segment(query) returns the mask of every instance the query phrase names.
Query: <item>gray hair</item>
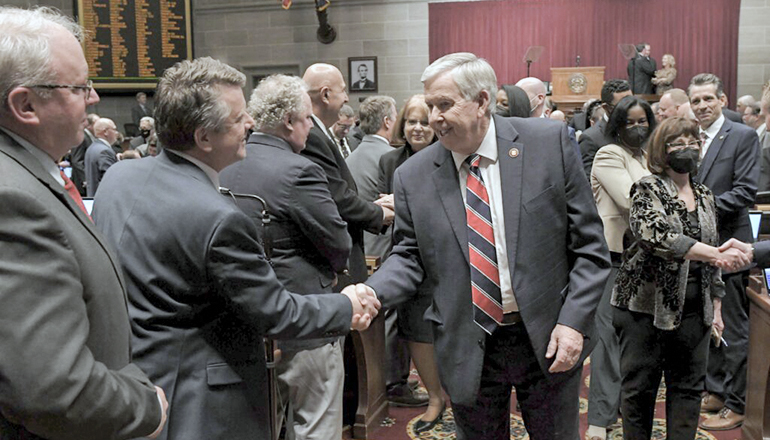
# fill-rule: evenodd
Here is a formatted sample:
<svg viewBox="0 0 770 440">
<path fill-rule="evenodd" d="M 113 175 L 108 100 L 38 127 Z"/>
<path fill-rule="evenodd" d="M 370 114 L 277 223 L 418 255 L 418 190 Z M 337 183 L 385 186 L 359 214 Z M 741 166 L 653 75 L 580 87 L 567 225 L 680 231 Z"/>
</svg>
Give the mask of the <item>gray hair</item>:
<svg viewBox="0 0 770 440">
<path fill-rule="evenodd" d="M 301 78 L 279 74 L 275 74 L 262 79 L 252 93 L 248 106 L 248 111 L 255 122 L 255 130 L 271 134 L 277 133 L 286 116 L 292 116 L 297 115 L 306 110 L 303 95 L 307 95 L 308 87 Z"/>
<path fill-rule="evenodd" d="M 392 117 L 396 110 L 396 102 L 392 97 L 386 96 L 371 96 L 364 101 L 359 108 L 359 113 L 361 122 L 360 127 L 363 132 L 368 135 L 376 134 L 382 128 L 385 117 Z"/>
<path fill-rule="evenodd" d="M 341 108 L 339 112 L 339 117 L 354 118 L 356 115 L 355 111 L 354 111 L 350 105 L 344 104 Z"/>
<path fill-rule="evenodd" d="M 191 61 L 187 60 L 177 63 L 165 71 L 157 86 L 154 115 L 159 141 L 166 148 L 182 151 L 195 148 L 195 131 L 200 128 L 216 132 L 221 130 L 230 112 L 228 105 L 219 99 L 222 91 L 221 86 L 231 86 L 244 87 L 246 79 L 245 75 L 232 67 L 210 57 L 203 57 Z"/>
<path fill-rule="evenodd" d="M 0 10 L 0 91 L 2 95 L 3 109 L 8 110 L 8 98 L 11 91 L 20 86 L 52 83 L 56 81 L 56 72 L 51 68 L 50 31 L 54 26 L 59 25 L 69 32 L 80 42 L 83 38 L 83 29 L 70 18 L 49 7 L 38 7 L 31 9 L 22 9 L 14 7 L 2 6 Z M 34 89 L 39 96 L 46 98 L 51 96 L 51 91 L 44 89 Z"/>
<path fill-rule="evenodd" d="M 724 91 L 723 84 L 722 80 L 717 76 L 713 74 L 709 73 L 703 73 L 696 75 L 692 78 L 687 90 L 688 96 L 690 93 L 691 87 L 696 86 L 710 85 L 714 85 L 716 89 L 716 96 L 719 98 L 724 95 Z"/>
<path fill-rule="evenodd" d="M 443 56 L 426 68 L 421 77 L 421 82 L 425 83 L 449 70 L 461 94 L 466 100 L 475 100 L 483 90 L 490 94 L 490 102 L 495 99 L 497 91 L 497 81 L 495 71 L 486 60 L 478 57 L 474 54 L 465 52 L 466 53 L 455 53 Z M 487 107 L 487 115 L 491 115 L 492 105 Z"/>
<path fill-rule="evenodd" d="M 140 124 L 139 124 L 140 126 L 142 122 L 147 122 L 149 123 L 151 128 L 154 128 L 155 126 L 155 122 L 153 117 L 147 116 L 145 116 L 140 119 Z"/>
</svg>

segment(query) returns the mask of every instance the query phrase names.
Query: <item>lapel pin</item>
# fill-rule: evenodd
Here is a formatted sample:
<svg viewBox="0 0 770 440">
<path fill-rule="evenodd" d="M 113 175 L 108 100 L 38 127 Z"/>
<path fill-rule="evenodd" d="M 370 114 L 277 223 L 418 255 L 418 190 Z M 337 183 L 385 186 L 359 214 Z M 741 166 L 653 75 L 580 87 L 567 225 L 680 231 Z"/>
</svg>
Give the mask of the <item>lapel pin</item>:
<svg viewBox="0 0 770 440">
<path fill-rule="evenodd" d="M 511 148 L 508 153 L 511 158 L 515 158 L 518 157 L 519 153 L 520 153 L 518 148 Z"/>
<path fill-rule="evenodd" d="M 726 136 L 722 135 L 719 137 L 719 140 L 723 140 L 725 137 Z"/>
</svg>

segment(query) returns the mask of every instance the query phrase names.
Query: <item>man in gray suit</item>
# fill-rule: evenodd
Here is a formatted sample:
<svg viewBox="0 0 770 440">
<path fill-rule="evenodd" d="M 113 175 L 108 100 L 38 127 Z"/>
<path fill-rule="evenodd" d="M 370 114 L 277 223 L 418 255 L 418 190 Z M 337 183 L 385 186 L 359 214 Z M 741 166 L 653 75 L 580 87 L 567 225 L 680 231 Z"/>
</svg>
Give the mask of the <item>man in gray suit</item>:
<svg viewBox="0 0 770 440">
<path fill-rule="evenodd" d="M 610 267 L 609 256 L 591 193 L 564 124 L 533 118 L 526 119 L 491 116 L 490 102 L 496 94 L 497 79 L 489 63 L 466 52 L 443 56 L 428 67 L 422 75 L 431 125 L 440 139 L 397 168 L 394 178 L 396 216 L 393 251 L 382 267 L 367 281 L 387 308 L 405 301 L 419 290 L 432 293 L 433 301 L 424 316 L 433 323 L 434 344 L 441 381 L 450 397 L 459 440 L 509 438 L 511 387 L 515 386 L 527 431 L 533 440 L 577 439 L 581 364 L 592 348 L 593 318 Z M 358 291 L 368 291 L 367 286 L 357 285 Z"/>
<path fill-rule="evenodd" d="M 232 67 L 210 58 L 201 58 L 194 61 L 184 61 L 166 70 L 157 87 L 155 114 L 157 135 L 165 149 L 154 159 L 118 162 L 102 182 L 94 207 L 94 220 L 119 252 L 128 282 L 129 312 L 133 331 L 134 359 L 166 392 L 175 410 L 169 414 L 169 429 L 162 431 L 160 439 L 254 440 L 270 438 L 266 361 L 262 336 L 291 339 L 343 336 L 350 328 L 364 329 L 376 313 L 373 299 L 365 311 L 350 288 L 341 294 L 298 295 L 290 292 L 279 282 L 258 241 L 257 228 L 228 195 L 219 194 L 219 173 L 227 166 L 244 158 L 246 136 L 254 121 L 247 112 L 242 89 L 246 77 Z"/>
<path fill-rule="evenodd" d="M 361 120 L 361 129 L 366 133 L 358 148 L 345 160 L 357 185 L 359 196 L 365 200 L 372 202 L 380 198 L 377 188 L 379 177 L 379 160 L 382 155 L 393 150 L 390 143 L 396 125 L 397 113 L 395 100 L 387 96 L 373 96 L 366 99 L 359 108 L 359 113 Z M 364 231 L 364 243 L 365 255 L 384 257 L 389 248 L 391 234 L 387 232 L 383 234 L 374 234 Z"/>
<path fill-rule="evenodd" d="M 101 118 L 94 123 L 94 132 L 96 139 L 88 148 L 85 155 L 86 190 L 88 197 L 94 197 L 101 181 L 109 168 L 118 161 L 117 155 L 111 146 L 118 139 L 118 133 L 116 125 L 111 119 L 105 118 Z"/>
<path fill-rule="evenodd" d="M 747 242 L 753 241 L 748 213 L 749 206 L 753 205 L 757 190 L 759 177 L 759 146 L 757 134 L 752 128 L 728 120 L 721 111 L 726 104 L 726 98 L 721 80 L 713 74 L 703 73 L 692 78 L 688 90 L 692 110 L 699 122 L 704 141 L 701 151 L 702 158 L 698 171 L 697 180 L 708 187 L 715 196 L 718 219 L 720 243 L 732 238 Z M 722 300 L 722 315 L 725 325 L 723 336 L 727 344 L 710 348 L 705 386 L 708 393 L 702 400 L 701 410 L 705 412 L 718 412 L 701 423 L 701 429 L 720 430 L 732 429 L 742 424 L 745 411 L 746 374 L 749 330 L 748 321 L 749 304 L 745 292 L 748 281 L 748 270 L 723 276 L 725 284 L 725 295 Z"/>
<path fill-rule="evenodd" d="M 310 117 L 312 108 L 306 85 L 300 78 L 280 75 L 264 78 L 253 92 L 247 110 L 255 121 L 255 133 L 250 136 L 246 146 L 246 158 L 226 168 L 221 174 L 221 184 L 235 193 L 260 195 L 267 203 L 271 219 L 269 227 L 262 229 L 259 203 L 247 197 L 238 200 L 239 207 L 250 216 L 271 246 L 271 261 L 279 281 L 289 290 L 302 294 L 314 294 L 331 291 L 336 281 L 336 274 L 346 269 L 351 243 L 346 224 L 341 218 L 329 191 L 326 178 L 321 167 L 300 154 L 313 123 Z M 286 428 L 297 439 L 338 439 L 342 437 L 342 400 L 344 380 L 343 352 L 340 337 L 324 337 L 314 339 L 277 341 L 282 355 L 277 370 L 280 404 L 279 415 L 289 406 L 293 423 Z"/>
<path fill-rule="evenodd" d="M 51 439 L 125 439 L 157 435 L 164 424 L 166 401 L 162 390 L 156 386 L 130 361 L 130 332 L 123 278 L 115 255 L 78 205 L 79 193 L 69 194 L 56 162 L 73 146 L 83 142 L 87 106 L 100 102 L 88 79 L 88 67 L 78 40 L 83 32 L 72 20 L 46 8 L 29 10 L 1 7 L 0 18 L 0 93 L 5 101 L 0 108 L 0 272 L 0 437 L 4 440 Z"/>
</svg>

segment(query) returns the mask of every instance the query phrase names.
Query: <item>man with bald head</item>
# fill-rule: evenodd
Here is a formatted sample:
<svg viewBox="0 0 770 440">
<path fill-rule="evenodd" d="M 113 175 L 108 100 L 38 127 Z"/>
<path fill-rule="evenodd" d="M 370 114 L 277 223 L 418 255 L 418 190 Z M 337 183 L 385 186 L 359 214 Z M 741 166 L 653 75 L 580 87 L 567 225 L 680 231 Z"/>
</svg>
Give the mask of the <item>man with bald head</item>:
<svg viewBox="0 0 770 440">
<path fill-rule="evenodd" d="M 79 205 L 80 197 L 56 165 L 60 158 L 83 141 L 87 106 L 100 102 L 88 78 L 88 67 L 79 42 L 83 31 L 72 20 L 48 8 L 25 10 L 0 6 L 0 94 L 3 100 L 0 110 L 0 234 L 3 238 L 0 254 L 0 371 L 0 436 L 3 440 L 42 439 L 117 440 L 149 436 L 156 437 L 164 425 L 166 401 L 164 395 L 131 360 L 130 329 L 122 271 L 115 255 Z"/>
<path fill-rule="evenodd" d="M 86 189 L 88 197 L 94 197 L 101 181 L 108 168 L 117 162 L 117 155 L 111 146 L 117 141 L 119 133 L 115 124 L 111 119 L 105 118 L 101 118 L 94 123 L 94 134 L 96 138 L 94 142 L 88 147 L 85 157 Z"/>
<path fill-rule="evenodd" d="M 674 88 L 663 94 L 660 99 L 658 113 L 662 118 L 664 120 L 672 117 L 679 116 L 679 110 L 681 105 L 689 104 L 689 99 L 685 91 L 678 88 Z"/>
<path fill-rule="evenodd" d="M 543 117 L 546 97 L 547 92 L 544 83 L 536 77 L 528 77 L 520 80 L 516 85 L 524 90 L 527 94 L 530 100 L 531 115 L 529 116 L 538 118 Z"/>
<path fill-rule="evenodd" d="M 747 107 L 758 102 L 752 95 L 744 95 L 737 99 L 736 110 L 739 115 L 744 115 L 746 107 Z"/>
<path fill-rule="evenodd" d="M 314 126 L 310 129 L 305 148 L 301 153 L 320 166 L 325 172 L 331 194 L 342 218 L 348 225 L 348 232 L 352 239 L 352 247 L 349 259 L 347 273 L 340 276 L 338 288 L 354 283 L 362 282 L 368 277 L 364 253 L 363 234 L 365 230 L 377 235 L 393 221 L 392 198 L 379 199 L 374 202 L 368 201 L 358 195 L 356 185 L 352 175 L 330 132 L 332 125 L 338 121 L 340 108 L 348 101 L 345 81 L 340 71 L 333 65 L 318 63 L 310 66 L 306 71 L 303 78 L 309 88 L 308 93 L 312 102 Z"/>
</svg>

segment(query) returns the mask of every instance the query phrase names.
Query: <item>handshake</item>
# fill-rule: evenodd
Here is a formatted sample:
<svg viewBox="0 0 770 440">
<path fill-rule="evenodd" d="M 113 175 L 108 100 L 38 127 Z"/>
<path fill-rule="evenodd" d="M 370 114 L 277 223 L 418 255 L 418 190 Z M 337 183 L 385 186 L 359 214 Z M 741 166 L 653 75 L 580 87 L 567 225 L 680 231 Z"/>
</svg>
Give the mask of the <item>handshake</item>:
<svg viewBox="0 0 770 440">
<path fill-rule="evenodd" d="M 719 252 L 717 257 L 710 262 L 712 264 L 727 272 L 736 272 L 749 266 L 753 260 L 753 249 L 751 245 L 732 238 L 717 248 Z"/>
<path fill-rule="evenodd" d="M 341 293 L 348 297 L 353 308 L 353 315 L 351 325 L 351 329 L 361 331 L 366 330 L 377 315 L 380 308 L 381 304 L 372 288 L 364 284 L 351 284 L 343 289 Z"/>
</svg>

